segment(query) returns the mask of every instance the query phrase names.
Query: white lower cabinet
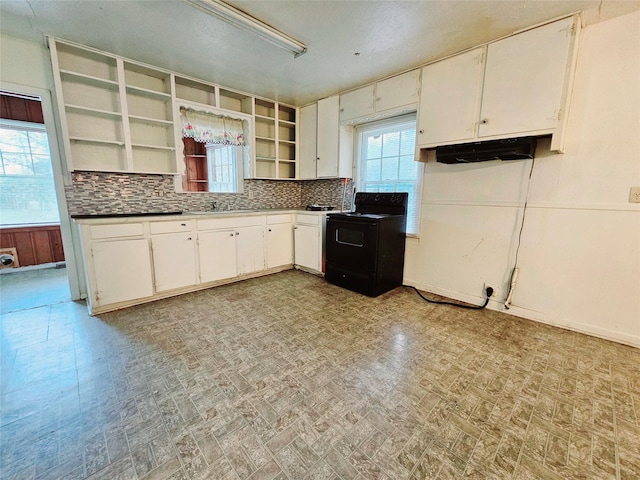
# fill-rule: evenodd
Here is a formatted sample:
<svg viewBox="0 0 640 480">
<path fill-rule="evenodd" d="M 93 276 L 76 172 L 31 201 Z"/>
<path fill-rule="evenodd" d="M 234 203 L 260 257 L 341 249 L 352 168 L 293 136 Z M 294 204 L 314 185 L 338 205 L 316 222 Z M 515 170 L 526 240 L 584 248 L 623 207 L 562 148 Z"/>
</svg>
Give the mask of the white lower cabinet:
<svg viewBox="0 0 640 480">
<path fill-rule="evenodd" d="M 195 285 L 197 281 L 196 276 L 196 258 L 195 241 L 191 232 L 152 236 L 151 243 L 153 259 L 155 292 L 160 292 Z"/>
<path fill-rule="evenodd" d="M 94 242 L 91 246 L 91 267 L 93 271 L 93 278 L 88 281 L 90 288 L 94 285 L 94 291 L 90 293 L 90 306 L 113 304 L 151 296 L 153 295 L 153 281 L 148 239 L 144 238 L 138 239 L 128 239 Z"/>
<path fill-rule="evenodd" d="M 284 223 L 267 225 L 266 239 L 267 253 L 267 268 L 274 268 L 286 265 L 291 265 L 293 262 L 293 238 L 291 221 Z"/>
<path fill-rule="evenodd" d="M 214 231 L 198 232 L 199 267 L 200 275 L 200 281 L 203 283 L 232 278 L 238 275 L 235 232 L 234 230 L 223 230 L 221 231 Z"/>
<path fill-rule="evenodd" d="M 265 255 L 264 226 L 241 227 L 236 230 L 236 253 L 238 269 L 238 275 L 244 275 L 260 271 L 265 269 Z"/>
<path fill-rule="evenodd" d="M 273 272 L 291 267 L 294 262 L 294 237 L 292 230 L 294 215 L 301 218 L 301 230 L 296 232 L 295 261 L 312 272 L 321 272 L 321 215 L 301 214 L 286 212 L 266 215 L 216 216 L 159 221 L 127 222 L 112 224 L 83 220 L 79 222 L 86 271 L 88 308 L 92 315 L 206 287 L 213 282 L 226 283 L 252 275 Z"/>
<path fill-rule="evenodd" d="M 226 230 L 198 232 L 200 280 L 203 283 L 227 279 L 260 271 L 265 269 L 264 238 L 264 226 L 249 226 Z"/>
<path fill-rule="evenodd" d="M 294 262 L 297 267 L 317 273 L 322 272 L 323 244 L 323 232 L 324 216 L 308 214 L 297 214 L 294 230 L 295 261 Z"/>
</svg>

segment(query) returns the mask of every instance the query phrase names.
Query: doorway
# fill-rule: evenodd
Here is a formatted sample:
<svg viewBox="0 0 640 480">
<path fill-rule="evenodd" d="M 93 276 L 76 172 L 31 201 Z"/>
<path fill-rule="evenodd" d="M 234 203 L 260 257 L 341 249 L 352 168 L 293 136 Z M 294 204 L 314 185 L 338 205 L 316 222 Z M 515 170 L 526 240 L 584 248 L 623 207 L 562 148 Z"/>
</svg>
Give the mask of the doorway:
<svg viewBox="0 0 640 480">
<path fill-rule="evenodd" d="M 0 284 L 2 298 L 2 313 L 56 303 L 80 298 L 80 293 L 73 240 L 64 193 L 64 177 L 58 147 L 49 91 L 17 86 L 8 89 L 4 82 L 0 89 Z"/>
</svg>

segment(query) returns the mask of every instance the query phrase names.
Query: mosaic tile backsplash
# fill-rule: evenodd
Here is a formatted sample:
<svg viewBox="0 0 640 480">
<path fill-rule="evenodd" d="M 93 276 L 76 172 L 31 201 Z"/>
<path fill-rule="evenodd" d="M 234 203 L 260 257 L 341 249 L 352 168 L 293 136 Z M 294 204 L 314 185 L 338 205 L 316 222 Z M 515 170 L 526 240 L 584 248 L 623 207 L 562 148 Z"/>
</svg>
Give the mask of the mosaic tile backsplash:
<svg viewBox="0 0 640 480">
<path fill-rule="evenodd" d="M 343 181 L 338 179 L 302 181 L 244 180 L 244 193 L 238 194 L 203 193 L 179 193 L 175 192 L 173 175 L 147 175 L 76 171 L 72 173 L 72 183 L 65 191 L 70 215 L 89 215 L 123 213 L 141 213 L 183 211 L 205 211 L 212 210 L 212 203 L 216 202 L 217 210 L 224 210 L 282 208 L 300 208 L 312 203 L 332 205 L 338 210 L 343 200 Z M 346 190 L 345 209 L 349 209 L 354 183 L 349 179 Z M 253 199 L 249 200 L 249 192 L 253 194 Z"/>
</svg>

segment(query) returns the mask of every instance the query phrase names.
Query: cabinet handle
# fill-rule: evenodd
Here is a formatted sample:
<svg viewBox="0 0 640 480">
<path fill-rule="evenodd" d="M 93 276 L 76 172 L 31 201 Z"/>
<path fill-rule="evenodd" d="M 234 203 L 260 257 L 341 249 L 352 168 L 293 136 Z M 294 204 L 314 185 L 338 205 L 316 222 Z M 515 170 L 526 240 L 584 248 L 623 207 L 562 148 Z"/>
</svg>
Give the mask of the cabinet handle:
<svg viewBox="0 0 640 480">
<path fill-rule="evenodd" d="M 273 230 L 269 228 L 268 231 L 271 232 Z"/>
<path fill-rule="evenodd" d="M 230 236 L 233 237 L 234 235 L 234 233 L 230 233 Z"/>
<path fill-rule="evenodd" d="M 483 118 L 485 119 L 482 119 L 480 123 L 482 124 L 486 124 L 488 123 L 488 119 L 487 118 Z"/>
<path fill-rule="evenodd" d="M 181 223 L 181 226 L 185 227 L 186 225 L 186 223 Z"/>
<path fill-rule="evenodd" d="M 192 239 L 192 237 L 188 237 L 187 240 L 191 241 Z"/>
<path fill-rule="evenodd" d="M 419 132 L 421 134 L 425 133 L 424 132 L 424 129 L 420 129 Z"/>
<path fill-rule="evenodd" d="M 235 235 L 238 236 L 239 234 L 239 232 L 235 232 Z"/>
</svg>

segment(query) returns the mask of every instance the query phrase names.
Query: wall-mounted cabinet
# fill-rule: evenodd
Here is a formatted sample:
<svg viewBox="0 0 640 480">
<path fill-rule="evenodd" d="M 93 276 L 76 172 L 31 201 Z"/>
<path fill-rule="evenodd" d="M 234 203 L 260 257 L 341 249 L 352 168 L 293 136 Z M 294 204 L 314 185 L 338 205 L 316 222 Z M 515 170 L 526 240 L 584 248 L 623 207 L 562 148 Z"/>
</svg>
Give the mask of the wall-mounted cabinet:
<svg viewBox="0 0 640 480">
<path fill-rule="evenodd" d="M 352 171 L 353 127 L 340 126 L 339 119 L 339 96 L 335 95 L 321 100 L 316 103 L 302 108 L 300 112 L 300 174 L 299 179 L 332 178 L 352 178 Z"/>
<path fill-rule="evenodd" d="M 405 111 L 415 110 L 419 99 L 420 75 L 421 70 L 417 69 L 363 87 L 353 91 L 340 95 L 340 113 L 339 118 L 341 123 L 381 116 L 386 113 L 399 114 Z"/>
<path fill-rule="evenodd" d="M 572 76 L 575 65 L 576 42 L 580 25 L 580 18 L 576 15 L 529 30 L 429 65 L 422 69 L 422 82 L 418 121 L 418 147 L 426 148 L 460 142 L 534 135 L 553 135 L 551 150 L 561 150 Z"/>
<path fill-rule="evenodd" d="M 247 178 L 295 179 L 297 175 L 297 108 L 260 98 L 209 83 L 145 65 L 113 55 L 51 38 L 49 42 L 64 135 L 66 155 L 69 170 L 83 170 L 143 173 L 182 174 L 183 154 L 181 129 L 178 106 L 187 103 L 195 107 L 202 106 L 220 111 L 237 112 L 250 116 L 253 131 L 248 139 L 251 164 L 244 172 Z M 201 191 L 191 187 L 190 191 Z"/>
</svg>

